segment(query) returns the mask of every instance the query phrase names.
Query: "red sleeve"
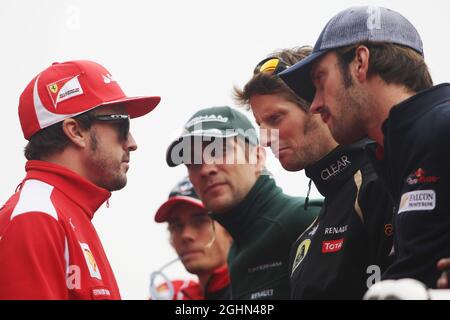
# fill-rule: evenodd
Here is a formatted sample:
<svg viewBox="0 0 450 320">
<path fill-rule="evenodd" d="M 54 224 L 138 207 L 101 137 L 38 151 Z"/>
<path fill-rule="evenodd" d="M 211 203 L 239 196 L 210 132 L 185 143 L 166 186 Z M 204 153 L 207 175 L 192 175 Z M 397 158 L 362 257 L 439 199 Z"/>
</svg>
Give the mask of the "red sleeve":
<svg viewBox="0 0 450 320">
<path fill-rule="evenodd" d="M 12 220 L 0 240 L 0 299 L 68 299 L 68 293 L 66 282 L 66 264 L 64 256 L 65 244 L 65 233 L 58 221 L 46 213 L 33 213 L 20 214 Z"/>
</svg>

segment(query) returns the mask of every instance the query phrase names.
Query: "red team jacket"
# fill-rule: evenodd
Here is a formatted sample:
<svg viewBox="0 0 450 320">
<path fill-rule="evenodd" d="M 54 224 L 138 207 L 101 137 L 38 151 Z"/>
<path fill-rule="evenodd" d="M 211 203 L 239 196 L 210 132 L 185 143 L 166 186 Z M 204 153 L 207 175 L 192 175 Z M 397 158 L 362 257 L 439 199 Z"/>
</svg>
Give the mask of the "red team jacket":
<svg viewBox="0 0 450 320">
<path fill-rule="evenodd" d="M 33 160 L 26 163 L 27 174 L 21 185 L 20 190 L 13 195 L 0 210 L 0 299 L 120 299 L 120 293 L 113 273 L 103 248 L 91 220 L 95 212 L 110 196 L 110 192 L 93 184 L 77 174 L 61 166 L 47 162 Z"/>
</svg>

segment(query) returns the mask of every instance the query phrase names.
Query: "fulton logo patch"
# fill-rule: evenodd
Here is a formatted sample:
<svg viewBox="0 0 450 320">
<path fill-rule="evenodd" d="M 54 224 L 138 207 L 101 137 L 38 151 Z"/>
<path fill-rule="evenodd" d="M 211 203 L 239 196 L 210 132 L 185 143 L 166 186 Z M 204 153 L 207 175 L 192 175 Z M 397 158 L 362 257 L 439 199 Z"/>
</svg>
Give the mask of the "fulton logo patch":
<svg viewBox="0 0 450 320">
<path fill-rule="evenodd" d="M 399 213 L 411 211 L 424 211 L 433 210 L 436 205 L 436 194 L 434 190 L 416 190 L 418 191 L 413 191 L 405 193 L 401 197 L 398 214 Z"/>
<path fill-rule="evenodd" d="M 101 276 L 98 266 L 92 253 L 87 243 L 81 243 L 80 241 L 80 245 L 84 255 L 90 274 L 91 278 L 96 278 L 100 280 L 102 279 Z"/>
<path fill-rule="evenodd" d="M 311 242 L 311 240 L 309 239 L 305 239 L 307 240 L 302 241 L 298 247 L 294 261 L 292 271 L 292 274 L 301 263 L 305 257 L 309 249 Z"/>
<path fill-rule="evenodd" d="M 49 93 L 56 110 L 59 102 L 61 102 L 79 95 L 83 95 L 83 90 L 77 76 L 70 78 L 66 78 L 50 84 L 47 87 Z"/>
</svg>

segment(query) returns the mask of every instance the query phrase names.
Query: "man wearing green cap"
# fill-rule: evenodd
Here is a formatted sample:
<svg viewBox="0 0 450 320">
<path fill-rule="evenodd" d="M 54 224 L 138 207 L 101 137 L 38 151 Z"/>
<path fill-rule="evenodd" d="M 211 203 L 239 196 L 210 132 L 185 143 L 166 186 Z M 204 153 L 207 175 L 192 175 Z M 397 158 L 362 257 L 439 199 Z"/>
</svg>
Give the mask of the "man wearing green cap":
<svg viewBox="0 0 450 320">
<path fill-rule="evenodd" d="M 255 129 L 247 118 L 240 112 L 229 107 L 214 107 L 201 110 L 194 114 L 186 124 L 182 136 L 172 143 L 168 149 L 166 159 L 169 166 L 175 166 L 184 162 L 188 170 L 190 179 L 206 208 L 212 211 L 212 215 L 231 235 L 234 241 L 232 245 L 228 259 L 231 281 L 231 299 L 288 299 L 290 295 L 289 280 L 289 262 L 290 247 L 297 237 L 313 222 L 320 210 L 321 202 L 313 201 L 309 202 L 302 197 L 291 197 L 283 193 L 265 169 L 265 151 L 260 145 Z"/>
</svg>

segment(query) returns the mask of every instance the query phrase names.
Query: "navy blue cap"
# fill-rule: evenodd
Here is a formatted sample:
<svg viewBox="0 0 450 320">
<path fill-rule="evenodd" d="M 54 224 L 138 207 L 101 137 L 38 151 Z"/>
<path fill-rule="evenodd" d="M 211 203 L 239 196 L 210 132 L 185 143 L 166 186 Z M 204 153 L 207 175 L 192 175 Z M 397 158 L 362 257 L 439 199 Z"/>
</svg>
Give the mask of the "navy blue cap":
<svg viewBox="0 0 450 320">
<path fill-rule="evenodd" d="M 297 95 L 309 102 L 313 101 L 315 90 L 310 75 L 312 63 L 331 50 L 346 46 L 363 42 L 384 42 L 393 43 L 409 47 L 416 51 L 423 56 L 423 46 L 421 38 L 414 26 L 404 17 L 400 14 L 392 10 L 380 7 L 368 6 L 363 6 L 359 7 L 352 7 L 340 12 L 330 20 L 322 31 L 310 55 L 279 74 L 278 75 Z"/>
</svg>

